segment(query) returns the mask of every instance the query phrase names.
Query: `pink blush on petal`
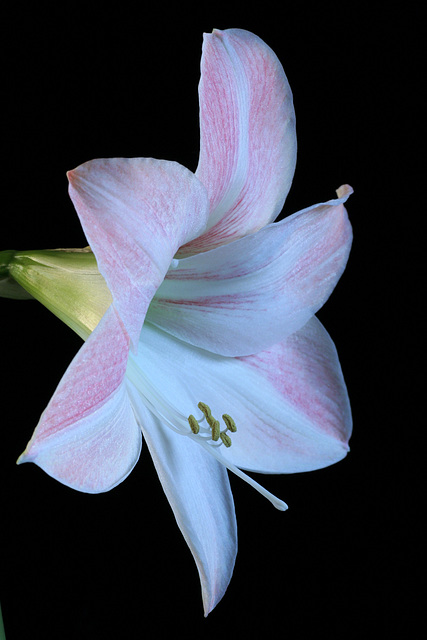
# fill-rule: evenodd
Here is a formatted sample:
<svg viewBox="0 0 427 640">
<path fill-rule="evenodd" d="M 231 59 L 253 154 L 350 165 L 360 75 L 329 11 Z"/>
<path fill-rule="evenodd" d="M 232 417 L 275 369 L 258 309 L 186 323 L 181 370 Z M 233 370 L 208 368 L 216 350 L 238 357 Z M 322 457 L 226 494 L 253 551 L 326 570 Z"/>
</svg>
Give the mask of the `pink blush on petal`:
<svg viewBox="0 0 427 640">
<path fill-rule="evenodd" d="M 299 413 L 306 417 L 317 429 L 346 443 L 348 439 L 348 435 L 345 431 L 344 425 L 349 423 L 342 418 L 349 410 L 344 401 L 336 400 L 341 398 L 340 390 L 342 383 L 342 377 L 340 368 L 332 365 L 338 362 L 328 350 L 323 353 L 307 340 L 302 332 L 296 332 L 287 339 L 285 343 L 280 343 L 260 353 L 239 358 L 238 359 L 259 372 L 263 379 L 267 379 L 275 391 L 281 395 L 286 403 L 290 405 Z"/>
</svg>

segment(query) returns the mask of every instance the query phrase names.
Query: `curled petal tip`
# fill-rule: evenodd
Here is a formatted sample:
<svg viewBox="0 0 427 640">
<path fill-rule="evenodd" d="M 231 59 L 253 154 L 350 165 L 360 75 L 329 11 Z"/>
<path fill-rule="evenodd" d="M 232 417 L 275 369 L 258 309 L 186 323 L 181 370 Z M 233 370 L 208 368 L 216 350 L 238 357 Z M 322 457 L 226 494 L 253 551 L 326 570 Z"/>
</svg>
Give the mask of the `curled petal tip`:
<svg viewBox="0 0 427 640">
<path fill-rule="evenodd" d="M 354 193 L 353 189 L 350 185 L 346 184 L 345 185 L 341 185 L 336 191 L 338 198 L 348 198 L 350 195 Z"/>
</svg>

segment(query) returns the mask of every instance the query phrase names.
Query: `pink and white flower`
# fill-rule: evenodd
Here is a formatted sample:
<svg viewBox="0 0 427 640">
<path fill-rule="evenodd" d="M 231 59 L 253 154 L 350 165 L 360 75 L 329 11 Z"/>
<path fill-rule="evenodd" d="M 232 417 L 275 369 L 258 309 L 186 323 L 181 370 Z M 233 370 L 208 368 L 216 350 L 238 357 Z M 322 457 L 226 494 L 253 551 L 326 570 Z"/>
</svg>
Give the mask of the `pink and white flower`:
<svg viewBox="0 0 427 640">
<path fill-rule="evenodd" d="M 237 549 L 236 521 L 227 468 L 245 479 L 283 511 L 287 506 L 243 472 L 286 473 L 314 470 L 334 463 L 346 456 L 351 429 L 351 411 L 335 347 L 315 315 L 333 290 L 347 263 L 352 235 L 344 204 L 352 190 L 341 186 L 336 199 L 310 207 L 275 223 L 291 185 L 296 159 L 295 117 L 290 87 L 275 53 L 255 35 L 237 28 L 205 35 L 199 88 L 201 141 L 199 164 L 195 174 L 175 162 L 143 158 L 98 159 L 85 163 L 69 173 L 70 195 L 113 301 L 64 374 L 19 462 L 33 461 L 53 477 L 76 490 L 92 493 L 108 491 L 125 479 L 139 459 L 143 435 L 178 524 L 194 556 L 200 575 L 205 613 L 210 612 L 223 595 L 231 578 Z M 220 445 L 197 406 L 200 401 L 208 404 L 214 417 L 230 413 L 238 428 L 231 435 L 232 446 Z M 189 427 L 189 415 L 199 416 L 199 433 Z"/>
</svg>

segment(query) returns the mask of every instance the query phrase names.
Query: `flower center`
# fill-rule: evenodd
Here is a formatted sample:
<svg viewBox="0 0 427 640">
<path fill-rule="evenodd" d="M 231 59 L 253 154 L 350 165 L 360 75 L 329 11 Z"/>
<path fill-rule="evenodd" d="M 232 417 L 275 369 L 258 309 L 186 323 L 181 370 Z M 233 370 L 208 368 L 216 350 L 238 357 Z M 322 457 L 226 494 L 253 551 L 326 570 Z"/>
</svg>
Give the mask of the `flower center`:
<svg viewBox="0 0 427 640">
<path fill-rule="evenodd" d="M 229 414 L 223 414 L 222 418 L 225 424 L 225 429 L 221 430 L 220 422 L 213 416 L 210 408 L 204 401 L 197 404 L 203 416 L 198 419 L 192 414 L 187 417 L 171 404 L 168 399 L 155 388 L 130 355 L 128 363 L 127 375 L 137 388 L 151 412 L 170 428 L 177 433 L 191 437 L 217 448 L 223 444 L 228 448 L 232 443 L 229 432 L 233 433 L 238 430 L 233 419 Z"/>
<path fill-rule="evenodd" d="M 233 418 L 227 414 L 221 415 L 226 427 L 222 432 L 219 421 L 213 417 L 209 406 L 201 401 L 197 404 L 203 416 L 198 420 L 191 414 L 187 417 L 171 404 L 168 399 L 155 388 L 130 354 L 126 374 L 143 398 L 145 404 L 160 421 L 178 434 L 185 435 L 196 441 L 214 456 L 218 461 L 264 496 L 278 509 L 282 511 L 286 510 L 287 506 L 284 502 L 268 491 L 229 460 L 220 452 L 219 448 L 223 443 L 227 449 L 231 446 L 231 438 L 227 432 L 235 433 L 237 429 Z"/>
</svg>

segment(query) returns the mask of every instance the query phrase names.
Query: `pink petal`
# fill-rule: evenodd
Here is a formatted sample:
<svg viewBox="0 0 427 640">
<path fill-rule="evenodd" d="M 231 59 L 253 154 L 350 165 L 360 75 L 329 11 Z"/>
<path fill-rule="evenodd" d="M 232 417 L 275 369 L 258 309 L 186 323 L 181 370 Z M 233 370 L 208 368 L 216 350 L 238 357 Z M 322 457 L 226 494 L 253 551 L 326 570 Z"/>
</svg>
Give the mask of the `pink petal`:
<svg viewBox="0 0 427 640">
<path fill-rule="evenodd" d="M 123 381 L 129 352 L 129 338 L 114 308 L 110 307 L 94 331 L 82 347 L 68 368 L 43 414 L 27 447 L 17 462 L 34 462 L 50 475 L 70 487 L 90 493 L 107 491 L 122 481 L 130 472 L 138 459 L 141 447 L 141 434 L 133 413 Z"/>
<path fill-rule="evenodd" d="M 202 417 L 196 405 L 200 400 L 209 405 L 213 416 L 221 421 L 222 414 L 226 413 L 232 416 L 237 426 L 237 432 L 231 434 L 232 447 L 221 447 L 221 454 L 232 464 L 241 468 L 263 473 L 290 473 L 314 470 L 333 464 L 346 456 L 351 429 L 351 414 L 347 392 L 334 343 L 315 316 L 300 330 L 284 341 L 258 354 L 240 358 L 227 358 L 191 346 L 145 323 L 142 331 L 140 347 L 136 360 L 159 397 L 172 404 L 180 415 Z M 162 402 L 158 401 L 159 413 L 162 413 Z"/>
<path fill-rule="evenodd" d="M 296 159 L 295 119 L 291 91 L 282 67 L 274 52 L 259 38 L 250 32 L 237 28 L 205 34 L 201 67 L 201 78 L 199 87 L 201 144 L 199 163 L 196 174 L 208 190 L 211 212 L 209 222 L 209 231 L 180 250 L 179 257 L 207 250 L 254 232 L 275 219 L 281 210 L 292 181 Z"/>
<path fill-rule="evenodd" d="M 226 451 L 225 456 L 230 458 L 236 465 L 249 470 L 271 473 L 292 473 L 320 468 L 333 464 L 345 457 L 349 449 L 348 444 L 352 429 L 351 411 L 346 387 L 335 347 L 330 337 L 317 319 L 313 317 L 305 326 L 282 343 L 278 344 L 263 352 L 242 358 L 241 362 L 267 385 L 271 385 L 271 391 L 267 401 L 270 406 L 265 415 L 244 425 L 245 434 L 241 441 L 235 438 L 236 446 Z"/>
<path fill-rule="evenodd" d="M 352 240 L 352 231 L 344 205 L 352 190 L 346 185 L 339 190 L 340 198 L 311 207 L 266 227 L 254 234 L 207 252 L 183 259 L 168 272 L 165 280 L 159 288 L 149 308 L 147 320 L 177 337 L 197 346 L 222 355 L 232 356 L 256 353 L 286 339 L 290 335 L 302 327 L 318 310 L 328 298 L 345 268 Z"/>
<path fill-rule="evenodd" d="M 94 159 L 68 173 L 70 184 L 70 194 L 90 245 L 97 259 L 98 266 L 112 293 L 115 305 L 133 344 L 137 344 L 146 310 L 157 288 L 161 282 L 178 247 L 203 232 L 207 221 L 207 198 L 205 189 L 192 173 L 177 163 L 143 158 Z"/>
<path fill-rule="evenodd" d="M 195 559 L 201 581 L 204 610 L 206 615 L 213 609 L 224 594 L 231 579 L 237 552 L 237 530 L 233 499 L 226 468 L 190 439 L 175 433 L 163 424 L 148 411 L 135 386 L 128 382 L 129 392 L 162 485 L 172 509 L 179 527 Z M 185 594 L 182 595 L 184 607 Z"/>
</svg>

